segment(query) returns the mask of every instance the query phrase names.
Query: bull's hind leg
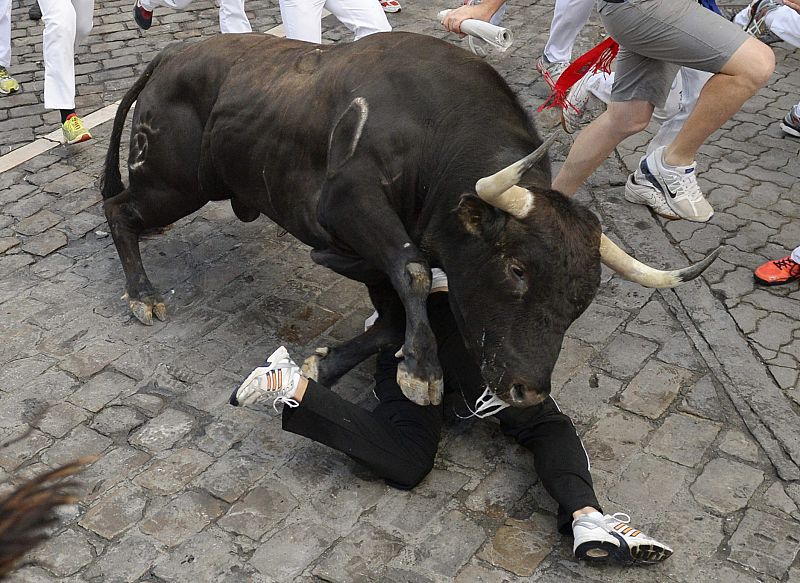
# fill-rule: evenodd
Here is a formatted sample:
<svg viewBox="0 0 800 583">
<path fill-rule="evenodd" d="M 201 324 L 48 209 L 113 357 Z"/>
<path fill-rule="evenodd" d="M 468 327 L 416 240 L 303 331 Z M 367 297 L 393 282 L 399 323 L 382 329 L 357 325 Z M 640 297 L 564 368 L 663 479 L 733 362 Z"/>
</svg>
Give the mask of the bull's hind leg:
<svg viewBox="0 0 800 583">
<path fill-rule="evenodd" d="M 154 316 L 163 322 L 166 317 L 166 308 L 162 297 L 156 290 L 147 276 L 142 263 L 139 244 L 139 236 L 145 231 L 162 228 L 188 215 L 202 207 L 204 203 L 195 199 L 187 197 L 169 187 L 144 189 L 131 186 L 119 194 L 104 201 L 104 209 L 111 233 L 125 274 L 126 282 L 124 298 L 128 300 L 133 315 L 143 324 L 152 325 Z"/>
</svg>

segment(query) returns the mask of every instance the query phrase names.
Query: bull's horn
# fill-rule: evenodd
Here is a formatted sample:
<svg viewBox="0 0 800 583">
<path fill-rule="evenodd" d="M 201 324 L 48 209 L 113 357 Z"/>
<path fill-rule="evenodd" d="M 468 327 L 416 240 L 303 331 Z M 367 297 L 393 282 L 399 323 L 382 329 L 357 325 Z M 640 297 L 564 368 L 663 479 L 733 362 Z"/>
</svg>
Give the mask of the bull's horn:
<svg viewBox="0 0 800 583">
<path fill-rule="evenodd" d="M 650 288 L 672 288 L 697 277 L 715 260 L 721 251 L 720 246 L 699 262 L 682 269 L 667 271 L 657 270 L 642 263 L 629 255 L 602 233 L 600 244 L 600 254 L 602 262 L 626 279 Z"/>
<path fill-rule="evenodd" d="M 525 218 L 533 208 L 534 196 L 529 190 L 516 186 L 524 174 L 537 162 L 546 155 L 549 147 L 558 135 L 554 132 L 531 154 L 496 173 L 478 180 L 475 187 L 477 195 L 486 202 L 511 214 L 517 218 Z"/>
</svg>

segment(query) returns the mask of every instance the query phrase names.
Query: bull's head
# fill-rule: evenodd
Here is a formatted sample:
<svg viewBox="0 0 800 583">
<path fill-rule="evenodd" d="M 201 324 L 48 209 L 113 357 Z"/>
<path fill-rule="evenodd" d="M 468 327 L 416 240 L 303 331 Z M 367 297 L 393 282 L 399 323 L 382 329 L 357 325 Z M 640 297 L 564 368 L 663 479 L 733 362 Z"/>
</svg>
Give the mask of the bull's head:
<svg viewBox="0 0 800 583">
<path fill-rule="evenodd" d="M 524 173 L 545 155 L 552 136 L 540 148 L 522 160 L 477 182 L 474 194 L 463 195 L 456 211 L 463 238 L 456 256 L 447 258 L 451 304 L 471 353 L 479 361 L 484 379 L 499 398 L 514 406 L 524 407 L 540 403 L 550 392 L 551 377 L 567 327 L 590 305 L 599 285 L 601 261 L 627 279 L 654 288 L 673 287 L 700 274 L 716 257 L 717 251 L 699 263 L 682 270 L 661 271 L 646 266 L 624 252 L 602 233 L 597 217 L 587 209 L 552 190 L 532 191 L 517 185 Z"/>
</svg>

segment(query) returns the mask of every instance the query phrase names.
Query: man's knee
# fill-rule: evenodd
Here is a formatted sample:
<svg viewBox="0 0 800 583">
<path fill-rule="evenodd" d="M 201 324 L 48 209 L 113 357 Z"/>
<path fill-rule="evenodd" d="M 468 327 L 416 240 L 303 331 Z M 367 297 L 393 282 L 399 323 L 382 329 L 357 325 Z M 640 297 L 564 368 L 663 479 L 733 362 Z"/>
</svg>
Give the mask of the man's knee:
<svg viewBox="0 0 800 583">
<path fill-rule="evenodd" d="M 408 464 L 403 474 L 386 480 L 387 484 L 395 488 L 402 490 L 410 490 L 414 488 L 423 481 L 433 468 L 435 458 L 431 457 L 428 459 L 417 460 L 412 464 Z"/>
<path fill-rule="evenodd" d="M 758 48 L 753 59 L 753 66 L 750 73 L 753 84 L 758 88 L 765 86 L 768 82 L 775 68 L 776 63 L 774 53 L 772 49 L 764 43 L 758 42 Z"/>
<path fill-rule="evenodd" d="M 725 74 L 737 76 L 745 80 L 751 86 L 754 93 L 768 82 L 775 68 L 775 55 L 771 48 L 765 44 L 753 38 L 748 38 L 730 59 L 721 72 Z"/>
<path fill-rule="evenodd" d="M 647 128 L 650 122 L 654 108 L 651 104 L 640 101 L 629 101 L 627 102 L 612 102 L 607 111 L 609 126 L 614 131 L 618 133 L 624 139 L 640 132 Z"/>
</svg>

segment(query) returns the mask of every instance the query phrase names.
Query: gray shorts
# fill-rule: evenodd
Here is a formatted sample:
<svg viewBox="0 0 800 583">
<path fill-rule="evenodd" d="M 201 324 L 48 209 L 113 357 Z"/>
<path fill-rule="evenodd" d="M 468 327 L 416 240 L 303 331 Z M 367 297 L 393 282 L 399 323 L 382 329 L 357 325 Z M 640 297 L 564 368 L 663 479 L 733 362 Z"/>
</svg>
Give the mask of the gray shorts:
<svg viewBox="0 0 800 583">
<path fill-rule="evenodd" d="M 648 101 L 656 107 L 663 107 L 679 66 L 683 66 L 713 73 L 718 73 L 749 36 L 740 27 L 702 6 L 695 0 L 626 0 L 620 4 L 597 0 L 597 8 L 607 32 L 620 44 L 611 99 L 618 102 L 636 100 Z"/>
</svg>

